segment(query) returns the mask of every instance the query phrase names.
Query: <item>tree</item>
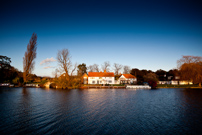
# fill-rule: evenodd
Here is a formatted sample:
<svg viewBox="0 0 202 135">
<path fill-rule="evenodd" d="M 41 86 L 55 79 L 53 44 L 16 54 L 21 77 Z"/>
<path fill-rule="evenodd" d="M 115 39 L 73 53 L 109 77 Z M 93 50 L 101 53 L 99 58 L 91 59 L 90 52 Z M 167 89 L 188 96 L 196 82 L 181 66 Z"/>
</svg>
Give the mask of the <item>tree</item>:
<svg viewBox="0 0 202 135">
<path fill-rule="evenodd" d="M 137 77 L 137 84 L 143 84 L 144 80 L 143 76 L 147 74 L 149 72 L 146 70 L 140 70 L 136 68 L 131 70 L 131 74 Z"/>
<path fill-rule="evenodd" d="M 32 72 L 34 68 L 34 60 L 36 57 L 37 41 L 37 37 L 36 33 L 33 33 L 29 42 L 27 46 L 27 51 L 26 51 L 24 56 L 23 59 L 23 76 L 24 82 L 27 82 L 29 80 L 29 76 Z"/>
<path fill-rule="evenodd" d="M 172 69 L 168 71 L 166 75 L 167 75 L 168 79 L 168 80 L 175 79 L 176 76 L 180 76 L 180 73 L 178 69 Z"/>
<path fill-rule="evenodd" d="M 64 50 L 59 50 L 57 55 L 57 59 L 59 66 L 60 70 L 63 72 L 65 72 L 65 76 L 68 77 L 69 75 L 70 70 L 72 66 L 71 58 L 69 53 L 68 49 L 62 49 Z"/>
<path fill-rule="evenodd" d="M 93 67 L 93 68 L 95 72 L 99 72 L 99 65 L 98 64 L 94 64 Z"/>
<path fill-rule="evenodd" d="M 77 67 L 78 69 L 77 73 L 80 77 L 81 76 L 86 73 L 87 73 L 87 69 L 86 64 L 82 63 L 83 64 L 79 64 Z"/>
<path fill-rule="evenodd" d="M 158 78 L 156 74 L 152 72 L 148 72 L 147 74 L 143 76 L 145 82 L 149 82 L 148 83 L 152 88 L 156 88 L 158 80 Z"/>
<path fill-rule="evenodd" d="M 123 74 L 130 74 L 130 70 L 131 71 L 130 67 L 125 65 L 123 68 L 124 72 L 123 70 Z"/>
<path fill-rule="evenodd" d="M 9 80 L 10 76 L 10 71 L 11 67 L 10 62 L 11 64 L 11 58 L 8 58 L 10 57 L 0 55 L 0 82 L 4 82 Z"/>
<path fill-rule="evenodd" d="M 97 64 L 92 64 L 94 65 L 89 65 L 88 68 L 88 72 L 99 72 L 99 65 Z"/>
<path fill-rule="evenodd" d="M 102 66 L 102 70 L 108 72 L 109 72 L 110 62 L 109 61 L 105 61 Z"/>
<path fill-rule="evenodd" d="M 77 63 L 75 63 L 73 68 L 71 72 L 71 75 L 72 77 L 74 72 L 77 68 Z"/>
<path fill-rule="evenodd" d="M 114 64 L 115 75 L 118 75 L 120 70 L 121 70 L 123 66 L 121 64 L 115 63 Z"/>
<path fill-rule="evenodd" d="M 11 62 L 11 58 L 8 58 L 10 57 L 0 55 L 0 69 L 8 69 L 12 66 L 10 64 Z"/>
<path fill-rule="evenodd" d="M 167 72 L 161 69 L 158 70 L 155 72 L 157 76 L 158 75 L 159 80 L 162 81 L 166 81 L 167 80 L 166 76 L 167 78 L 166 74 Z"/>
<path fill-rule="evenodd" d="M 177 61 L 179 70 L 180 70 L 181 75 L 181 79 L 188 80 L 188 81 L 192 81 L 194 83 L 198 83 L 201 88 L 202 76 L 202 57 L 196 56 L 184 56 L 179 60 Z"/>
<path fill-rule="evenodd" d="M 89 65 L 88 68 L 88 72 L 94 72 L 94 68 L 93 65 Z"/>
<path fill-rule="evenodd" d="M 153 81 L 157 82 L 158 81 L 158 77 L 157 76 L 155 73 L 149 72 L 151 73 L 147 73 L 147 74 L 143 76 L 144 80 L 144 81 L 149 82 L 149 81 Z"/>
<path fill-rule="evenodd" d="M 77 76 L 73 76 L 73 72 L 77 69 L 77 63 L 75 63 L 73 68 L 72 69 L 72 64 L 70 55 L 68 49 L 62 49 L 64 50 L 59 50 L 57 55 L 57 59 L 59 66 L 59 68 L 63 74 L 59 77 L 57 79 L 56 76 L 54 80 L 55 82 L 55 86 L 56 84 L 57 88 L 61 88 L 66 89 L 66 88 L 70 89 L 75 88 L 79 88 L 81 84 L 80 81 L 81 83 L 81 78 Z"/>
</svg>

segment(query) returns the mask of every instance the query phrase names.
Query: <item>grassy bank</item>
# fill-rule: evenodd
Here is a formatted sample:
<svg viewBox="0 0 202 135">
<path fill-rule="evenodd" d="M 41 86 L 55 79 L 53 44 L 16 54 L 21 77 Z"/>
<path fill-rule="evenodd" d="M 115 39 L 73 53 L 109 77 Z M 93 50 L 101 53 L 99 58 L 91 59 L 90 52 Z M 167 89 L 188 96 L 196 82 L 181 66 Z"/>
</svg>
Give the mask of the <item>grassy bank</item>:
<svg viewBox="0 0 202 135">
<path fill-rule="evenodd" d="M 177 85 L 163 84 L 159 84 L 158 83 L 157 88 L 202 88 L 200 87 L 199 86 L 194 84 L 195 85 Z"/>
</svg>

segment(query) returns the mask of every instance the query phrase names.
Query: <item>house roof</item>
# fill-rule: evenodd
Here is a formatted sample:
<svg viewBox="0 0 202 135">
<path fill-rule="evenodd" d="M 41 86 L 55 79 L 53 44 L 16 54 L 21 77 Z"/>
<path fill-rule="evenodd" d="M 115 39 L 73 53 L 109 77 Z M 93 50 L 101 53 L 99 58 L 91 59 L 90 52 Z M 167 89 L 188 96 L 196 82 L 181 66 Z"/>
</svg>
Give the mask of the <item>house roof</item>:
<svg viewBox="0 0 202 135">
<path fill-rule="evenodd" d="M 121 74 L 126 78 L 136 78 L 136 77 L 130 74 Z"/>
<path fill-rule="evenodd" d="M 112 72 L 89 72 L 88 75 L 88 77 L 114 77 L 114 73 Z"/>
<path fill-rule="evenodd" d="M 83 77 L 87 77 L 89 76 L 85 73 L 84 72 Z"/>
</svg>

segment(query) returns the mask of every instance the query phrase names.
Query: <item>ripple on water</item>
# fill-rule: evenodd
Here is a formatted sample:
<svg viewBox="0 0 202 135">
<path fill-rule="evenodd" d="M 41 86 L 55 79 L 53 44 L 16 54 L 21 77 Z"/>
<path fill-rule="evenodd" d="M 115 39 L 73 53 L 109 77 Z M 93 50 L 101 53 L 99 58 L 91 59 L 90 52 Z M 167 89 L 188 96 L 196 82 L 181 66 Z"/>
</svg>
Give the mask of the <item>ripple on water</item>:
<svg viewBox="0 0 202 135">
<path fill-rule="evenodd" d="M 202 92 L 194 90 L 176 89 L 141 90 L 112 89 L 68 90 L 55 90 L 51 89 L 47 90 L 39 88 L 38 89 L 32 88 L 27 89 L 17 88 L 6 88 L 6 90 L 2 90 L 0 94 L 0 121 L 0 133 L 5 134 L 65 134 L 82 134 L 86 135 L 93 134 L 195 134 L 202 133 Z"/>
</svg>

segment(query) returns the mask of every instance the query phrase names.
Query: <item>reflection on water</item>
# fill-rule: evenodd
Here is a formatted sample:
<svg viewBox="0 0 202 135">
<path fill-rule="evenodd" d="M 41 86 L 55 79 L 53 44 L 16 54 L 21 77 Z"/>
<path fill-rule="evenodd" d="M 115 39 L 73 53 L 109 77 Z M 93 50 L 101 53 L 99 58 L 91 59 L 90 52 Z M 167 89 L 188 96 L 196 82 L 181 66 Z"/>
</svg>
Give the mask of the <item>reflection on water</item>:
<svg viewBox="0 0 202 135">
<path fill-rule="evenodd" d="M 180 89 L 169 89 L 147 90 L 108 89 L 95 89 L 81 90 L 77 89 L 73 90 L 59 90 L 35 88 L 0 88 L 0 134 L 54 134 L 58 133 L 69 134 L 198 134 L 202 133 L 202 90 Z"/>
</svg>

